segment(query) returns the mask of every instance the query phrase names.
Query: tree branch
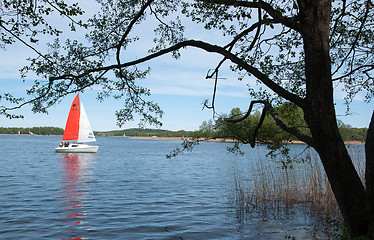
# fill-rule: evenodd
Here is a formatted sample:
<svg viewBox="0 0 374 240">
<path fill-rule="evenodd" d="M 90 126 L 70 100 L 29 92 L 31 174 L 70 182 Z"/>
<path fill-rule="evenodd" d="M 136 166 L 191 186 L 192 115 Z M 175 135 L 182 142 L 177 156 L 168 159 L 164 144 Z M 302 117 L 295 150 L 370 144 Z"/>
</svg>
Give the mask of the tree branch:
<svg viewBox="0 0 374 240">
<path fill-rule="evenodd" d="M 330 39 L 330 43 L 332 39 L 335 34 L 337 27 L 337 26 L 340 21 L 338 20 L 343 18 L 344 15 L 345 17 L 346 11 L 346 0 L 342 0 L 343 4 L 341 13 L 335 22 L 331 32 Z"/>
<path fill-rule="evenodd" d="M 363 65 L 351 70 L 350 72 L 346 74 L 336 78 L 333 78 L 332 81 L 336 81 L 341 80 L 345 78 L 350 76 L 356 72 L 366 68 L 368 68 L 362 72 L 368 72 L 374 70 L 374 64 L 371 65 Z M 369 76 L 367 77 L 371 78 L 373 77 Z"/>
<path fill-rule="evenodd" d="M 302 98 L 288 91 L 273 81 L 265 74 L 256 68 L 250 65 L 240 58 L 234 54 L 219 46 L 210 44 L 205 42 L 193 40 L 188 40 L 176 44 L 170 47 L 136 60 L 120 64 L 112 65 L 93 69 L 89 69 L 82 73 L 77 75 L 68 74 L 55 77 L 50 77 L 51 81 L 64 79 L 69 78 L 81 78 L 92 73 L 103 71 L 111 70 L 131 66 L 145 62 L 156 58 L 174 51 L 188 46 L 199 48 L 204 50 L 208 52 L 220 54 L 239 66 L 241 68 L 245 69 L 249 73 L 253 75 L 260 81 L 277 94 L 286 99 L 294 103 L 303 109 L 305 106 L 305 100 Z"/>
<path fill-rule="evenodd" d="M 44 1 L 47 3 L 57 11 L 61 14 L 60 15 L 67 17 L 71 22 L 77 24 L 78 26 L 85 27 L 83 23 L 75 21 L 71 16 L 63 12 L 59 7 L 54 5 L 51 1 L 47 0 Z M 37 1 L 35 1 L 35 8 L 36 10 Z"/>
<path fill-rule="evenodd" d="M 255 37 L 251 44 L 250 50 L 251 49 L 252 49 L 255 42 L 256 41 L 260 31 L 261 25 L 261 19 L 260 21 L 255 23 L 250 27 L 247 29 L 246 29 L 240 33 L 236 36 L 235 37 L 230 43 L 223 47 L 226 48 L 224 49 L 229 48 L 230 51 L 238 40 L 256 29 L 257 29 Z"/>
<path fill-rule="evenodd" d="M 51 64 L 54 65 L 55 63 L 48 58 L 35 48 L 29 44 L 21 38 L 18 36 L 1 24 L 1 20 L 0 22 L 0 27 L 15 38 L 20 42 L 33 51 L 39 56 L 46 60 L 47 61 Z"/>
<path fill-rule="evenodd" d="M 268 3 L 264 2 L 260 0 L 251 2 L 252 1 L 247 1 L 227 0 L 200 0 L 198 1 L 207 3 L 216 4 L 220 4 L 228 6 L 236 7 L 240 7 L 255 8 L 264 10 L 267 13 L 276 21 L 281 23 L 288 27 L 296 30 L 299 29 L 300 31 L 300 27 L 294 19 L 282 16 L 281 12 L 275 9 Z"/>
<path fill-rule="evenodd" d="M 254 104 L 263 104 L 264 106 L 259 122 L 257 124 L 253 134 L 252 139 L 250 143 L 252 148 L 255 146 L 255 143 L 258 132 L 262 125 L 267 111 L 268 111 L 275 121 L 277 125 L 285 131 L 291 134 L 296 137 L 300 140 L 313 147 L 314 147 L 314 142 L 313 138 L 306 134 L 302 132 L 298 129 L 290 126 L 286 123 L 283 120 L 276 110 L 274 109 L 268 101 L 260 100 L 253 100 L 255 101 L 251 101 L 248 111 L 242 116 L 241 117 L 235 116 L 226 120 L 226 121 L 234 123 L 242 121 L 246 119 L 250 114 L 253 108 Z"/>
<path fill-rule="evenodd" d="M 131 31 L 136 22 L 142 17 L 145 11 L 150 5 L 154 0 L 148 0 L 146 4 L 143 5 L 141 9 L 132 20 L 127 28 L 125 32 L 122 36 L 117 46 L 117 52 L 116 57 L 118 65 L 119 66 L 121 66 L 120 55 L 120 51 L 122 46 L 128 35 Z"/>
<path fill-rule="evenodd" d="M 363 28 L 364 27 L 367 20 L 367 18 L 369 14 L 371 6 L 371 2 L 369 1 L 367 1 L 366 8 L 366 10 L 364 14 L 363 19 L 359 28 L 359 30 L 356 35 L 354 39 L 353 43 L 350 44 L 351 46 L 350 50 L 348 52 L 344 58 L 345 59 L 340 60 L 341 62 L 340 64 L 335 70 L 332 74 L 332 75 L 336 74 L 345 63 L 349 56 L 354 50 L 355 49 L 362 32 Z"/>
</svg>

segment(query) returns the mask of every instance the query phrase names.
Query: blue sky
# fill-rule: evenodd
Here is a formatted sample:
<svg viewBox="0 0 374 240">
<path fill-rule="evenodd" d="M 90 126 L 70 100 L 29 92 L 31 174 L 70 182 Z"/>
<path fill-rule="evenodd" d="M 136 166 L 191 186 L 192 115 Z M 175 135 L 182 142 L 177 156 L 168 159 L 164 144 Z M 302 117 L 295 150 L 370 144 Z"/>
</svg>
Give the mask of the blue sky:
<svg viewBox="0 0 374 240">
<path fill-rule="evenodd" d="M 208 70 L 215 67 L 221 57 L 206 53 L 196 49 L 182 50 L 182 59 L 174 60 L 169 54 L 146 64 L 152 68 L 150 76 L 141 81 L 141 85 L 149 88 L 152 94 L 150 99 L 158 103 L 164 112 L 162 129 L 175 130 L 197 130 L 203 121 L 212 119 L 212 111 L 207 109 L 202 110 L 202 104 L 205 99 L 211 99 L 213 90 L 213 80 L 206 80 L 205 77 Z M 21 82 L 18 69 L 27 64 L 26 57 L 33 55 L 31 51 L 20 45 L 16 45 L 0 50 L 1 55 L 0 64 L 0 93 L 11 92 L 18 96 L 24 96 L 27 88 L 31 85 L 31 81 Z M 216 113 L 228 113 L 233 107 L 239 107 L 244 111 L 248 107 L 250 100 L 246 85 L 253 84 L 254 79 L 248 79 L 242 82 L 238 81 L 235 75 L 228 70 L 220 71 L 220 77 L 226 78 L 219 81 L 216 103 Z M 116 125 L 115 113 L 122 105 L 120 100 L 108 99 L 101 103 L 96 100 L 96 95 L 99 89 L 95 87 L 80 94 L 93 130 L 100 131 L 115 130 L 120 128 Z M 0 127 L 17 127 L 54 126 L 64 128 L 69 109 L 74 96 L 68 96 L 57 105 L 51 108 L 48 115 L 44 114 L 33 114 L 27 106 L 19 112 L 25 115 L 25 119 L 17 119 L 9 120 L 0 115 Z M 338 86 L 335 92 L 336 111 L 339 119 L 354 127 L 368 127 L 374 105 L 373 103 L 365 104 L 362 95 L 358 95 L 351 107 L 352 116 L 345 116 L 344 96 Z M 144 56 L 147 44 L 140 42 L 135 49 L 128 51 L 136 58 Z M 195 32 L 193 39 L 202 39 L 208 37 L 214 41 L 220 41 L 220 37 L 207 32 Z M 126 124 L 121 129 L 138 127 L 138 118 Z M 140 32 L 149 30 L 142 28 Z M 40 48 L 45 43 L 40 43 Z"/>
<path fill-rule="evenodd" d="M 207 71 L 216 61 L 217 57 L 212 55 L 206 55 L 199 51 L 191 49 L 185 51 L 180 60 L 174 60 L 169 56 L 165 56 L 150 63 L 151 67 L 151 74 L 146 79 L 140 80 L 141 85 L 150 88 L 152 94 L 149 99 L 158 103 L 164 112 L 162 129 L 175 130 L 197 130 L 203 121 L 212 119 L 212 111 L 207 109 L 203 110 L 203 101 L 212 97 L 214 81 L 205 79 Z M 96 95 L 99 91 L 98 86 L 81 93 L 81 98 L 83 102 L 93 130 L 114 130 L 119 128 L 116 124 L 115 113 L 122 105 L 121 100 L 107 99 L 101 103 L 96 100 Z M 26 107 L 19 112 L 25 115 L 25 119 L 14 119 L 10 120 L 0 117 L 0 126 L 6 127 L 15 126 L 23 127 L 42 126 L 51 126 L 64 127 L 69 109 L 74 96 L 68 96 L 59 104 L 51 108 L 48 115 L 44 114 L 34 114 L 30 111 L 30 107 Z M 32 84 L 31 80 L 22 81 L 18 76 L 18 69 L 27 63 L 23 59 L 15 60 L 21 56 L 20 48 L 9 48 L 4 53 L 9 56 L 8 61 L 4 58 L 0 59 L 0 76 L 1 92 L 11 92 L 18 96 L 24 96 L 27 88 Z M 225 114 L 235 107 L 246 109 L 249 103 L 249 95 L 246 86 L 247 82 L 240 82 L 233 78 L 227 77 L 223 71 L 222 76 L 227 78 L 218 83 L 218 94 L 216 100 L 216 112 Z M 126 123 L 122 128 L 138 127 L 138 119 L 132 122 Z M 227 75 L 231 74 L 228 70 Z"/>
</svg>

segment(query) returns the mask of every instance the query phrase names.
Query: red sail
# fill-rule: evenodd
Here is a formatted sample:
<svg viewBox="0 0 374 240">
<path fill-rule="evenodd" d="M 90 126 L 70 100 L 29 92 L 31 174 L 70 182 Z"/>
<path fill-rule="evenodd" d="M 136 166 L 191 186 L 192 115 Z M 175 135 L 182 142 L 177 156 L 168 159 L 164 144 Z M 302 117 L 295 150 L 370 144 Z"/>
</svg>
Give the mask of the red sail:
<svg viewBox="0 0 374 240">
<path fill-rule="evenodd" d="M 66 124 L 64 134 L 62 140 L 63 141 L 73 140 L 77 140 L 78 139 L 79 129 L 80 110 L 79 107 L 79 95 L 77 95 L 74 100 L 71 106 L 70 110 Z"/>
</svg>

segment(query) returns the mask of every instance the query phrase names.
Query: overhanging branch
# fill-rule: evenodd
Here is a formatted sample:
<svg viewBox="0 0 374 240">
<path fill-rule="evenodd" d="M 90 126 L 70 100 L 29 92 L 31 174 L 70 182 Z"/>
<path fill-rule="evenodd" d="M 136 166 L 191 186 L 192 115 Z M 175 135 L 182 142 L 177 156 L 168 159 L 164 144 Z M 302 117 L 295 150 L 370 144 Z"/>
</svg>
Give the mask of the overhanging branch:
<svg viewBox="0 0 374 240">
<path fill-rule="evenodd" d="M 136 22 L 141 18 L 146 10 L 154 0 L 148 0 L 142 7 L 138 13 L 137 13 L 128 26 L 125 32 L 122 36 L 117 46 L 117 50 L 116 57 L 118 65 L 120 66 L 120 51 L 122 46 L 128 35 L 131 31 Z"/>
<path fill-rule="evenodd" d="M 188 46 L 197 48 L 202 49 L 208 52 L 220 54 L 248 72 L 254 76 L 260 81 L 277 94 L 289 101 L 291 101 L 303 109 L 305 105 L 305 100 L 300 97 L 299 96 L 288 91 L 273 81 L 265 74 L 256 68 L 250 65 L 234 54 L 228 51 L 220 46 L 214 45 L 201 41 L 192 40 L 188 40 L 176 44 L 170 47 L 136 60 L 120 64 L 112 65 L 93 69 L 89 69 L 82 73 L 78 75 L 67 74 L 56 77 L 50 77 L 50 81 L 58 80 L 62 80 L 68 78 L 81 78 L 88 75 L 96 72 L 105 71 L 121 68 L 127 67 L 139 64 L 156 58 Z"/>
<path fill-rule="evenodd" d="M 261 0 L 257 1 L 249 1 L 227 0 L 200 0 L 198 1 L 214 4 L 219 4 L 227 6 L 238 7 L 250 8 L 257 9 L 261 9 L 263 10 L 268 14 L 277 22 L 279 22 L 283 24 L 288 27 L 296 30 L 300 28 L 300 27 L 294 19 L 283 16 L 281 12 L 272 7 L 271 4 L 265 2 Z"/>
<path fill-rule="evenodd" d="M 289 126 L 287 123 L 285 123 L 281 117 L 268 101 L 260 100 L 253 100 L 255 101 L 251 101 L 248 111 L 242 116 L 235 116 L 226 120 L 226 121 L 234 123 L 243 121 L 244 120 L 249 116 L 252 111 L 254 104 L 263 104 L 264 106 L 259 122 L 257 124 L 255 129 L 250 143 L 252 148 L 255 146 L 256 139 L 258 132 L 262 125 L 265 118 L 266 112 L 269 112 L 272 117 L 275 121 L 277 126 L 281 127 L 280 128 L 298 138 L 298 139 L 311 146 L 314 147 L 314 142 L 312 138 L 308 135 L 302 132 L 298 129 L 294 127 Z"/>
</svg>

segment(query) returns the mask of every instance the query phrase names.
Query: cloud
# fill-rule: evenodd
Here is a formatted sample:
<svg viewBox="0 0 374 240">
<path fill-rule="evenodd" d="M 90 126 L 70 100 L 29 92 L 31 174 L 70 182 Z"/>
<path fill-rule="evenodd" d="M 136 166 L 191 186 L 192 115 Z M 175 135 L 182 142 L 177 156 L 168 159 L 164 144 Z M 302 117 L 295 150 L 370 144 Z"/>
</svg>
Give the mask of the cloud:
<svg viewBox="0 0 374 240">
<path fill-rule="evenodd" d="M 334 86 L 334 99 L 339 100 L 345 100 L 346 95 L 347 97 L 347 92 L 345 91 L 344 86 L 342 83 L 336 83 Z M 364 102 L 365 101 L 365 97 L 366 91 L 361 91 L 356 94 L 353 100 L 356 101 L 360 102 Z"/>
</svg>

